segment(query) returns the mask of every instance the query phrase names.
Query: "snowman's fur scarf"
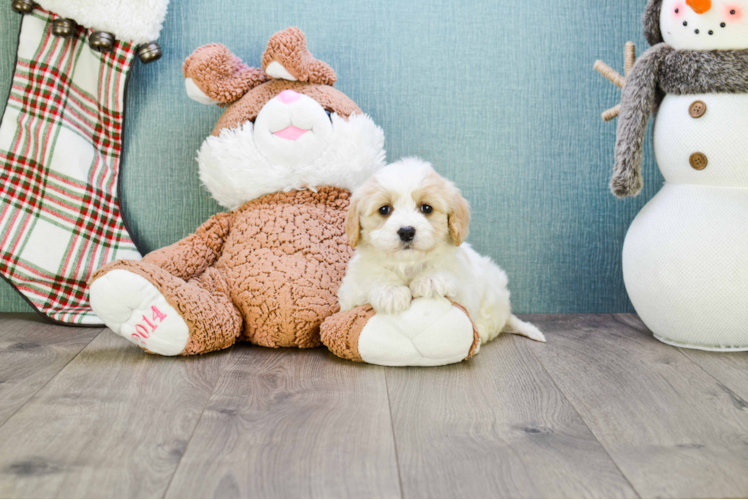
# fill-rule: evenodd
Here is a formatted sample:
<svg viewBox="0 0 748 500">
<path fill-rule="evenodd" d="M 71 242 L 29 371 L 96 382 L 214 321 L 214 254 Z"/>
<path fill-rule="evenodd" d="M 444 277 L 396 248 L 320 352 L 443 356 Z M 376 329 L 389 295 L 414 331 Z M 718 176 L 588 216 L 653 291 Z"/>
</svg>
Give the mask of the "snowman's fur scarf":
<svg viewBox="0 0 748 500">
<path fill-rule="evenodd" d="M 614 173 L 610 183 L 611 192 L 618 197 L 635 196 L 641 191 L 643 184 L 641 169 L 643 146 L 648 122 L 656 104 L 658 79 L 657 78 L 662 61 L 662 53 L 670 47 L 663 44 L 651 48 L 641 56 L 628 76 L 622 92 L 621 108 L 617 132 Z"/>
<path fill-rule="evenodd" d="M 327 186 L 337 187 L 353 191 L 385 164 L 384 133 L 369 116 L 362 114 L 351 115 L 347 121 L 333 113 L 332 118 L 334 134 L 330 145 L 318 159 L 303 167 L 291 167 L 274 164 L 267 160 L 256 147 L 253 135 L 253 122 L 248 122 L 236 128 L 223 130 L 219 136 L 211 136 L 204 143 L 198 154 L 200 180 L 218 203 L 231 210 L 237 208 L 248 201 L 270 193 Z"/>
<path fill-rule="evenodd" d="M 660 87 L 665 93 L 679 95 L 714 93 L 748 93 L 748 50 L 721 50 L 709 51 L 675 50 L 669 47 L 669 51 L 665 50 L 658 77 Z"/>
<path fill-rule="evenodd" d="M 641 191 L 643 184 L 641 172 L 643 145 L 650 117 L 665 94 L 686 95 L 712 93 L 748 93 L 748 50 L 695 51 L 691 50 L 676 50 L 661 42 L 642 54 L 627 78 L 622 93 L 621 109 L 617 132 L 614 174 L 610 184 L 611 190 L 618 197 L 636 196 Z"/>
</svg>

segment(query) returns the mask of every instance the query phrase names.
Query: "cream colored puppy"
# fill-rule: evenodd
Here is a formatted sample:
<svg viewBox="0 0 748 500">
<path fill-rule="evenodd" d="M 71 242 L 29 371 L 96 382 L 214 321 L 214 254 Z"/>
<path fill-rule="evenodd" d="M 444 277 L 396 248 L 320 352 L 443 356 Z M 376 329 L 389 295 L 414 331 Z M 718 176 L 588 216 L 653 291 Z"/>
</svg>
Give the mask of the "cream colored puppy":
<svg viewBox="0 0 748 500">
<path fill-rule="evenodd" d="M 544 335 L 534 326 L 520 320 L 511 314 L 507 275 L 490 258 L 481 256 L 464 242 L 469 230 L 470 208 L 455 185 L 438 175 L 429 163 L 415 158 L 406 158 L 380 170 L 354 193 L 346 222 L 346 230 L 351 246 L 356 249 L 338 293 L 341 309 L 346 311 L 368 303 L 380 314 L 398 314 L 408 309 L 413 298 L 425 297 L 436 298 L 445 297 L 463 306 L 476 326 L 482 343 L 492 340 L 502 332 L 519 334 L 545 343 Z"/>
</svg>

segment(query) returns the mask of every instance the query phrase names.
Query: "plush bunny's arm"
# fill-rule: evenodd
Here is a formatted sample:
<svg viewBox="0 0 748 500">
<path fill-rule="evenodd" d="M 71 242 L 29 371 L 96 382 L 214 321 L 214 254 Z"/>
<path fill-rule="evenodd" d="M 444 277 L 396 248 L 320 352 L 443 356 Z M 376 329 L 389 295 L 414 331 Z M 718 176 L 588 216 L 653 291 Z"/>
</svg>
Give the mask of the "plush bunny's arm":
<svg viewBox="0 0 748 500">
<path fill-rule="evenodd" d="M 619 198 L 638 195 L 643 185 L 641 170 L 643 146 L 649 120 L 655 106 L 660 68 L 665 57 L 672 49 L 664 44 L 659 44 L 646 51 L 638 60 L 627 77 L 622 93 L 621 107 L 617 132 L 614 174 L 610 184 L 611 191 Z"/>
<path fill-rule="evenodd" d="M 169 246 L 154 251 L 146 255 L 142 262 L 158 266 L 173 275 L 186 280 L 199 276 L 209 267 L 213 265 L 221 254 L 225 240 L 230 232 L 232 217 L 230 213 L 222 213 L 212 217 L 197 229 L 196 232 Z"/>
</svg>

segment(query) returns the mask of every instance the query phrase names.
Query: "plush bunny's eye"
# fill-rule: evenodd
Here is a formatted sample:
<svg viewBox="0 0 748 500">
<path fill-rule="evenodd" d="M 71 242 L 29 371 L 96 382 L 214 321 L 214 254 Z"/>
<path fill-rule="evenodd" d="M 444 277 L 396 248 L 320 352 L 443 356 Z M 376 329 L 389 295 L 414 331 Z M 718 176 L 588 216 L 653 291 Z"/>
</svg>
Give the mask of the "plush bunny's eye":
<svg viewBox="0 0 748 500">
<path fill-rule="evenodd" d="M 379 214 L 383 216 L 387 216 L 391 214 L 392 209 L 391 207 L 387 205 L 388 206 L 383 206 L 378 210 Z"/>
<path fill-rule="evenodd" d="M 325 109 L 325 112 L 330 120 L 332 120 L 332 112 L 329 110 Z"/>
</svg>

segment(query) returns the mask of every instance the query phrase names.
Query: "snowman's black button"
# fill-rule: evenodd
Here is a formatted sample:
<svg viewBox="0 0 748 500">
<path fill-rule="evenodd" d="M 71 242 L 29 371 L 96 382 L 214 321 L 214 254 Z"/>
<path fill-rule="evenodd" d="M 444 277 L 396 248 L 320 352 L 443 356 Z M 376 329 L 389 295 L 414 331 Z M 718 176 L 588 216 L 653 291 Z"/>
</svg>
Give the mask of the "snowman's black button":
<svg viewBox="0 0 748 500">
<path fill-rule="evenodd" d="M 707 105 L 703 101 L 697 100 L 690 105 L 689 110 L 689 115 L 693 118 L 697 119 L 703 117 L 707 110 Z"/>
<path fill-rule="evenodd" d="M 707 157 L 702 153 L 695 153 L 690 156 L 689 162 L 692 168 L 696 170 L 703 170 L 707 167 L 708 163 Z"/>
</svg>

